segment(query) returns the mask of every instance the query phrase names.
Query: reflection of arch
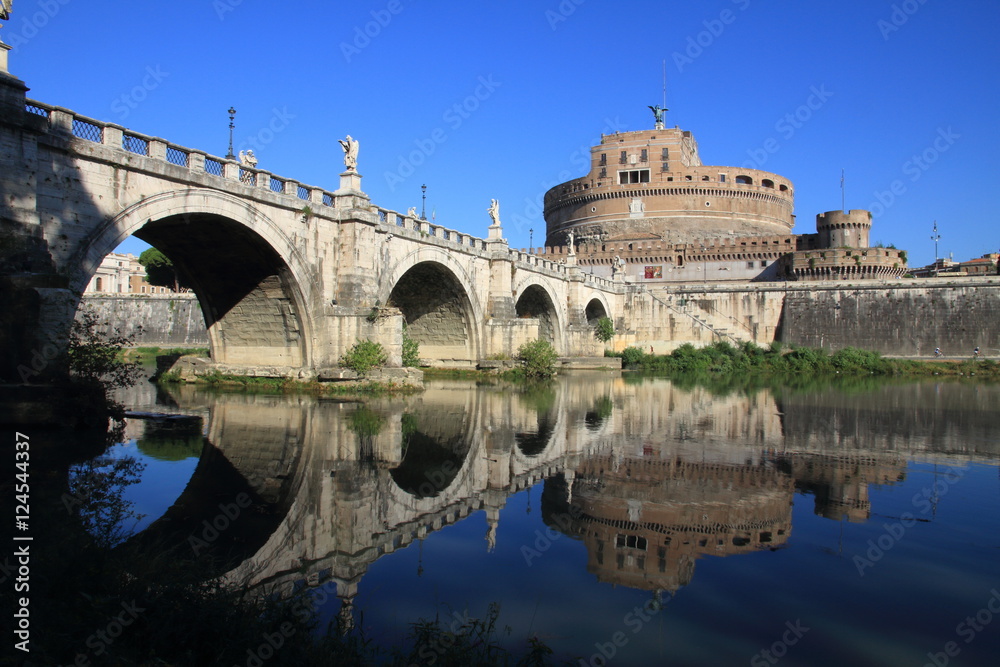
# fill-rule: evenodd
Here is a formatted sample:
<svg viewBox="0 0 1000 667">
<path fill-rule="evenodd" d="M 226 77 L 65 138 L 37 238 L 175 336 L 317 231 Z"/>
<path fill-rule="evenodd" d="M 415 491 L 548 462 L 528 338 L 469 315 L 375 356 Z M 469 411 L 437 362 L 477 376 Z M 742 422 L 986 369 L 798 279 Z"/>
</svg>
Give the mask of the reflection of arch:
<svg viewBox="0 0 1000 667">
<path fill-rule="evenodd" d="M 209 332 L 213 360 L 220 362 L 298 367 L 309 364 L 312 325 L 306 305 L 310 302 L 311 290 L 321 283 L 312 266 L 306 263 L 281 227 L 247 201 L 216 190 L 192 189 L 153 195 L 131 206 L 96 230 L 76 257 L 70 272 L 70 288 L 81 293 L 105 256 L 132 234 L 154 245 L 172 259 L 198 296 Z"/>
<path fill-rule="evenodd" d="M 563 328 L 555 302 L 549 290 L 538 283 L 532 283 L 519 292 L 515 307 L 515 313 L 518 318 L 533 318 L 539 320 L 539 338 L 548 341 L 558 352 L 564 348 L 561 341 Z"/>
</svg>

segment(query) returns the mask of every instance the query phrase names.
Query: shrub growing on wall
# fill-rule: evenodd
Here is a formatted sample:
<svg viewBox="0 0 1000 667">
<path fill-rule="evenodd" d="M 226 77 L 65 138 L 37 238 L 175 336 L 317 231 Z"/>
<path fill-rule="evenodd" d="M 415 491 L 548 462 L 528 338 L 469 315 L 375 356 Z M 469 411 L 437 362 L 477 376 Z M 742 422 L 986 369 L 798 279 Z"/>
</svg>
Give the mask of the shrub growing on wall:
<svg viewBox="0 0 1000 667">
<path fill-rule="evenodd" d="M 355 371 L 360 376 L 365 376 L 369 371 L 384 366 L 388 359 L 388 355 L 381 344 L 366 339 L 358 342 L 348 350 L 346 354 L 342 356 L 340 362 L 341 366 Z"/>
<path fill-rule="evenodd" d="M 615 332 L 613 321 L 608 316 L 599 318 L 594 327 L 594 337 L 605 343 L 611 340 Z"/>
<path fill-rule="evenodd" d="M 521 369 L 527 379 L 543 379 L 552 377 L 555 373 L 555 363 L 558 357 L 556 351 L 548 341 L 539 339 L 532 342 L 521 345 L 517 353 L 517 358 L 521 363 Z"/>
</svg>

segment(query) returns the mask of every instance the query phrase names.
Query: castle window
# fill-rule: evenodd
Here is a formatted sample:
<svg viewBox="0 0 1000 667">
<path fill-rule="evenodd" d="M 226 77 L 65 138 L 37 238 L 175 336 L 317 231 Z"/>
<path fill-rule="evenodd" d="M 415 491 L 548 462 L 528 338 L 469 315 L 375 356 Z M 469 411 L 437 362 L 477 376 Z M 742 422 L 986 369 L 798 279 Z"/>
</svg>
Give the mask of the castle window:
<svg viewBox="0 0 1000 667">
<path fill-rule="evenodd" d="M 640 162 L 644 163 L 648 162 L 648 150 L 646 149 L 642 149 L 640 155 Z"/>
<path fill-rule="evenodd" d="M 736 177 L 735 182 L 739 184 L 747 184 L 752 185 L 754 180 L 748 176 L 744 175 L 740 175 Z"/>
<path fill-rule="evenodd" d="M 622 164 L 626 164 L 627 162 L 627 151 L 622 151 L 620 152 L 620 156 L 619 163 Z"/>
<path fill-rule="evenodd" d="M 103 279 L 99 277 L 98 277 L 96 281 L 96 291 L 99 292 L 103 291 Z"/>
<path fill-rule="evenodd" d="M 761 185 L 764 187 L 773 189 L 775 186 L 773 181 L 769 179 L 765 179 L 761 181 Z"/>
<path fill-rule="evenodd" d="M 721 183 L 725 183 L 726 181 L 726 175 L 724 174 L 720 174 L 719 177 L 719 182 Z"/>
<path fill-rule="evenodd" d="M 650 169 L 641 169 L 639 170 L 619 171 L 619 184 L 650 183 Z"/>
<path fill-rule="evenodd" d="M 600 159 L 599 164 L 602 165 L 606 165 L 607 163 L 607 156 L 605 152 L 600 155 Z"/>
<path fill-rule="evenodd" d="M 705 182 L 710 181 L 710 177 L 708 175 L 704 175 L 701 180 Z"/>
<path fill-rule="evenodd" d="M 604 178 L 607 177 L 607 169 L 606 167 L 602 167 L 600 173 L 600 178 Z"/>
<path fill-rule="evenodd" d="M 665 162 L 669 160 L 669 149 L 667 148 L 662 148 L 661 155 L 661 160 Z"/>
<path fill-rule="evenodd" d="M 668 172 L 669 170 L 669 163 L 665 161 L 664 161 L 661 166 L 661 171 L 664 172 Z"/>
<path fill-rule="evenodd" d="M 788 191 L 788 189 L 789 189 L 787 185 L 781 184 L 779 188 L 782 192 Z"/>
</svg>

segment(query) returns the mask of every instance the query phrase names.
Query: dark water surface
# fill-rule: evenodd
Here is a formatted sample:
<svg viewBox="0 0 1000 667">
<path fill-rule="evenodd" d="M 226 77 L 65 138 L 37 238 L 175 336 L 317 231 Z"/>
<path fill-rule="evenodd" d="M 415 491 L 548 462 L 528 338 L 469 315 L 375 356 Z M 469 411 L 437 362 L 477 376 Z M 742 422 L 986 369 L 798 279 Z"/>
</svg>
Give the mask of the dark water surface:
<svg viewBox="0 0 1000 667">
<path fill-rule="evenodd" d="M 703 388 L 679 388 L 666 379 L 575 373 L 534 391 L 454 381 L 431 381 L 423 394 L 358 404 L 296 397 L 215 393 L 182 386 L 156 398 L 144 387 L 125 398 L 136 409 L 201 416 L 181 428 L 138 419 L 129 422 L 130 439 L 114 452 L 135 455 L 147 465 L 141 482 L 127 492 L 145 518 L 136 529 L 163 530 L 166 525 L 202 537 L 204 521 L 216 522 L 240 565 L 229 576 L 245 575 L 283 591 L 313 585 L 323 621 L 341 619 L 380 643 L 402 642 L 417 618 L 439 619 L 446 625 L 486 615 L 490 603 L 499 603 L 504 646 L 517 650 L 536 635 L 572 664 L 671 665 L 994 665 L 1000 656 L 1000 457 L 997 386 L 953 383 L 885 384 L 845 393 L 836 389 L 715 394 Z M 221 507 L 252 496 L 254 519 L 236 531 L 219 518 Z M 430 645 L 422 654 L 433 665 L 437 656 Z"/>
</svg>

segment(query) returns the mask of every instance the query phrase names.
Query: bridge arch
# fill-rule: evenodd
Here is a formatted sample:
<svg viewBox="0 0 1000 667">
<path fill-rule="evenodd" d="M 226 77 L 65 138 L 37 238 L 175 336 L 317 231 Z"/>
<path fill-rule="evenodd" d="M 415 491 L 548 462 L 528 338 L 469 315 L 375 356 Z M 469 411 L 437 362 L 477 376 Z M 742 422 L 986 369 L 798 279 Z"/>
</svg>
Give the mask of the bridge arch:
<svg viewBox="0 0 1000 667">
<path fill-rule="evenodd" d="M 445 251 L 434 248 L 424 248 L 412 252 L 400 259 L 391 270 L 383 274 L 379 290 L 379 302 L 394 306 L 401 311 L 410 336 L 420 344 L 419 356 L 437 365 L 474 366 L 481 357 L 483 309 L 473 287 L 475 282 L 464 267 Z"/>
<path fill-rule="evenodd" d="M 558 293 L 552 286 L 541 280 L 536 276 L 532 276 L 517 285 L 514 290 L 515 298 L 515 315 L 519 318 L 534 318 L 539 320 L 539 337 L 550 342 L 559 354 L 565 354 L 566 348 L 565 334 L 567 322 L 564 301 L 558 298 Z"/>
<path fill-rule="evenodd" d="M 223 192 L 205 189 L 190 189 L 163 193 L 146 198 L 122 211 L 97 229 L 83 246 L 70 272 L 70 289 L 82 292 L 105 256 L 131 235 L 148 242 L 168 255 L 196 292 L 208 328 L 213 360 L 222 364 L 301 367 L 310 365 L 313 324 L 309 315 L 312 288 L 320 282 L 315 270 L 306 263 L 279 225 L 247 201 Z"/>
<path fill-rule="evenodd" d="M 587 299 L 584 308 L 584 317 L 588 325 L 594 326 L 600 318 L 607 317 L 614 320 L 610 306 L 605 296 L 597 292 L 593 292 Z"/>
</svg>

